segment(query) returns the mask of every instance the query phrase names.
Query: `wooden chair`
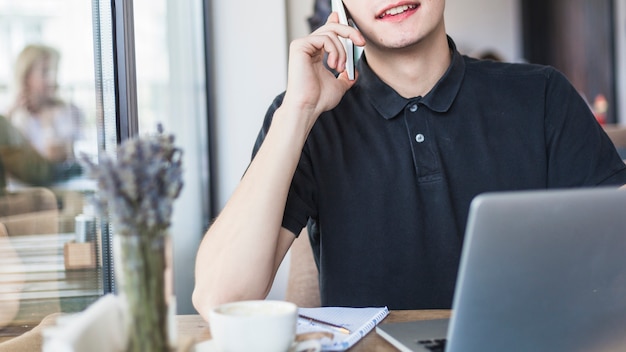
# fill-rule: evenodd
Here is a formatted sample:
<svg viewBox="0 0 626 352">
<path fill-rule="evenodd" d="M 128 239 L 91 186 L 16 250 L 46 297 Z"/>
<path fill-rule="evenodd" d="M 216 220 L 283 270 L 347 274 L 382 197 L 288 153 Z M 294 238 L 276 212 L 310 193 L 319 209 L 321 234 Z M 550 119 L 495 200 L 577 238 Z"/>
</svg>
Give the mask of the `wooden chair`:
<svg viewBox="0 0 626 352">
<path fill-rule="evenodd" d="M 321 302 L 319 284 L 319 273 L 314 258 L 306 227 L 294 242 L 291 247 L 290 267 L 289 268 L 286 295 L 286 300 L 296 304 L 300 307 L 317 307 L 321 306 Z"/>
</svg>

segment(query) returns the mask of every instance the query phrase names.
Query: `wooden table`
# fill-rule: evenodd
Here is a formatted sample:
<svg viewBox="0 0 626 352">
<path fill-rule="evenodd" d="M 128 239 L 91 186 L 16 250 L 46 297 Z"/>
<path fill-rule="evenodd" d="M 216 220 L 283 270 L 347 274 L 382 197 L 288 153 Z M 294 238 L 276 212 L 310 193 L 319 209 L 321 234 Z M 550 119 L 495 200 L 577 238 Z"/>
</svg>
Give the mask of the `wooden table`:
<svg viewBox="0 0 626 352">
<path fill-rule="evenodd" d="M 177 352 L 185 352 L 192 351 L 191 347 L 195 344 L 211 339 L 209 324 L 198 315 L 179 315 L 176 317 L 178 340 L 178 345 Z M 380 323 L 400 322 L 416 320 L 424 320 L 446 318 L 450 317 L 450 310 L 406 310 L 404 311 L 393 311 Z M 382 338 L 373 330 L 347 351 L 354 352 L 387 351 L 396 351 L 398 350 Z M 45 323 L 19 337 L 22 340 L 16 345 L 23 346 L 29 346 L 25 349 L 8 349 L 14 352 L 32 352 L 41 350 L 42 338 L 41 333 L 42 329 L 54 324 L 56 318 L 46 319 Z M 5 351 L 2 346 L 2 340 L 0 340 L 0 350 Z M 13 343 L 9 339 L 5 339 L 9 343 Z M 58 315 L 58 313 L 50 316 L 49 318 L 53 316 Z"/>
<path fill-rule="evenodd" d="M 208 323 L 202 319 L 199 315 L 178 315 L 177 319 L 178 335 L 179 341 L 193 341 L 196 343 L 211 339 Z M 446 318 L 450 318 L 450 310 L 396 310 L 391 312 L 381 323 L 382 324 L 393 322 L 400 322 L 416 320 L 424 320 Z M 390 351 L 396 351 L 398 350 L 382 338 L 373 330 L 354 346 L 348 350 L 351 352 Z"/>
</svg>

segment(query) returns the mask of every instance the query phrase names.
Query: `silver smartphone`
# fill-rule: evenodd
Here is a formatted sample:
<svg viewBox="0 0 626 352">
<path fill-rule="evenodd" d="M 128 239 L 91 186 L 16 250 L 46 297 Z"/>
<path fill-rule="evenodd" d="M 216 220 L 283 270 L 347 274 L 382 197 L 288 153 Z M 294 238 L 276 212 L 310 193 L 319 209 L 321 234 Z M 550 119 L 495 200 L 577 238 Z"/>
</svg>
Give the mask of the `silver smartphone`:
<svg viewBox="0 0 626 352">
<path fill-rule="evenodd" d="M 355 63 L 358 58 L 355 54 L 355 48 L 353 42 L 348 38 L 339 37 L 342 43 L 346 52 L 346 71 L 350 80 L 354 80 L 355 76 Z M 343 4 L 342 0 L 331 0 L 331 8 L 333 12 L 337 12 L 339 16 L 339 23 L 342 24 L 351 26 L 355 27 L 353 23 L 347 16 L 346 10 Z"/>
</svg>

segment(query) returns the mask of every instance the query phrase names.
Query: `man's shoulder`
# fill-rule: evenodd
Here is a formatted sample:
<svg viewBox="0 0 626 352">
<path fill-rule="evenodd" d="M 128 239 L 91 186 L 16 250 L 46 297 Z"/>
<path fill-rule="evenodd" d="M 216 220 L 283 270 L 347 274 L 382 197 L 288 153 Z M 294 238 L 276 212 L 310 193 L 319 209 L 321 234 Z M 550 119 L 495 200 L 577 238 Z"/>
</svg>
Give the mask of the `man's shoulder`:
<svg viewBox="0 0 626 352">
<path fill-rule="evenodd" d="M 488 60 L 481 60 L 466 56 L 464 57 L 466 72 L 472 74 L 492 76 L 496 77 L 501 76 L 507 77 L 508 76 L 512 77 L 517 76 L 539 77 L 546 79 L 552 76 L 557 70 L 553 67 L 545 65 L 517 62 L 500 62 Z"/>
</svg>

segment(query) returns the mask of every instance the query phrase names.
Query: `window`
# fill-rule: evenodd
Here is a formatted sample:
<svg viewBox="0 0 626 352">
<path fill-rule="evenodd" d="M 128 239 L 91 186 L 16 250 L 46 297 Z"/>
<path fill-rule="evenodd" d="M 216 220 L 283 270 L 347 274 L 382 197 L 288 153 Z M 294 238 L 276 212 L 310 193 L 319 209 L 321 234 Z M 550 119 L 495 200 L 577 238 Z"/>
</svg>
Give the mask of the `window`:
<svg viewBox="0 0 626 352">
<path fill-rule="evenodd" d="M 89 201 L 95 189 L 93 183 L 79 176 L 76 158 L 82 153 L 96 157 L 98 150 L 97 125 L 91 3 L 80 0 L 0 1 L 0 111 L 1 119 L 0 158 L 2 187 L 0 199 L 0 272 L 0 284 L 1 326 L 27 329 L 48 314 L 61 311 L 70 312 L 81 310 L 104 293 L 103 273 L 99 255 L 101 234 L 97 227 Z M 66 245 L 72 242 L 73 253 L 65 255 Z M 8 333 L 18 334 L 19 330 Z"/>
<path fill-rule="evenodd" d="M 185 183 L 183 191 L 176 203 L 171 231 L 174 242 L 175 287 L 179 314 L 192 313 L 193 257 L 209 220 L 209 158 L 206 57 L 205 52 L 204 1 L 138 0 L 133 1 L 35 0 L 0 0 L 0 137 L 0 177 L 2 192 L 0 199 L 0 342 L 31 328 L 49 313 L 80 311 L 104 294 L 116 291 L 110 228 L 105 219 L 95 216 L 90 200 L 97 188 L 93 182 L 80 174 L 77 159 L 83 154 L 97 161 L 98 153 L 113 153 L 118 142 L 137 134 L 154 132 L 158 123 L 175 135 L 184 152 Z M 39 83 L 47 105 L 36 106 L 34 97 L 26 97 L 18 90 L 22 83 L 16 83 L 15 76 L 20 64 L 17 59 L 28 46 L 33 53 L 43 52 L 47 58 L 25 72 L 39 72 Z M 26 78 L 20 82 L 37 83 L 35 78 Z"/>
</svg>

